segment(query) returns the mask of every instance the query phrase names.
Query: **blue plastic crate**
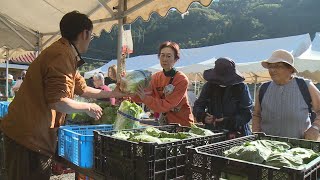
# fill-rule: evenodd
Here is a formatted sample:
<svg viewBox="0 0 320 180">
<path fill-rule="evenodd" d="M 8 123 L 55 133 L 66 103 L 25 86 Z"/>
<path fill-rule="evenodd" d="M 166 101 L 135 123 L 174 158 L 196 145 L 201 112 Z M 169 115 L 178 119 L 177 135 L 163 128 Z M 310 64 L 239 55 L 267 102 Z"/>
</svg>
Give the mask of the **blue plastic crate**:
<svg viewBox="0 0 320 180">
<path fill-rule="evenodd" d="M 93 168 L 93 139 L 94 141 L 93 131 L 96 130 L 108 131 L 113 130 L 113 125 L 98 125 L 80 126 L 76 126 L 60 126 L 58 133 L 58 155 L 66 159 L 76 165 L 83 168 Z"/>
<path fill-rule="evenodd" d="M 0 118 L 3 117 L 8 113 L 8 109 L 10 102 L 4 101 L 0 101 Z"/>
</svg>

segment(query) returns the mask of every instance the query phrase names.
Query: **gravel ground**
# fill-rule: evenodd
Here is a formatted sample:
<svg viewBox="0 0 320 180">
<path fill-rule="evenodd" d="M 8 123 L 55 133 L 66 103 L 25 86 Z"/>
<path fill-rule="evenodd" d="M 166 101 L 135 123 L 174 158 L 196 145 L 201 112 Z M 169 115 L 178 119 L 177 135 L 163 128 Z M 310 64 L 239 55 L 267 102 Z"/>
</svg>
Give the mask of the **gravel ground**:
<svg viewBox="0 0 320 180">
<path fill-rule="evenodd" d="M 58 175 L 51 176 L 50 180 L 75 180 L 75 173 L 70 173 L 66 174 Z"/>
</svg>

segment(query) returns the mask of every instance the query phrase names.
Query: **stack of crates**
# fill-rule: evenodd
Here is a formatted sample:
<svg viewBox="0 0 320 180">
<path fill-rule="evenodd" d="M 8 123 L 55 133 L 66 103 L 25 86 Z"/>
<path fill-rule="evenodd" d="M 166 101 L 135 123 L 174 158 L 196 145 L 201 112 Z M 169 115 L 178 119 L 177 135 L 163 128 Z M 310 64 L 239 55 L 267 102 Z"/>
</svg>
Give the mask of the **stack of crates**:
<svg viewBox="0 0 320 180">
<path fill-rule="evenodd" d="M 218 133 L 214 135 L 179 140 L 179 141 L 163 143 L 134 142 L 111 137 L 118 131 L 111 131 L 107 132 L 103 131 L 94 131 L 94 167 L 95 171 L 103 175 L 108 179 L 112 178 L 119 179 L 141 179 L 146 180 L 151 179 L 156 180 L 185 178 L 186 152 L 186 146 L 199 146 L 216 142 L 222 141 L 226 139 L 225 133 Z M 190 130 L 190 128 L 177 125 L 168 125 L 166 126 L 154 127 L 171 133 L 186 132 Z M 124 131 L 141 132 L 145 129 L 131 129 Z"/>
</svg>

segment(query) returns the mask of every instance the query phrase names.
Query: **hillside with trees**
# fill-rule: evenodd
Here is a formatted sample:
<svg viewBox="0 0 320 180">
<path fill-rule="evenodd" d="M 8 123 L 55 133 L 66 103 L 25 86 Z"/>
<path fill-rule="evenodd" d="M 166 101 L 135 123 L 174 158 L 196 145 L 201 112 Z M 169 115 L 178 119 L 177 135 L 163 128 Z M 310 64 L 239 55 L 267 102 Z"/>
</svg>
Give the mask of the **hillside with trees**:
<svg viewBox="0 0 320 180">
<path fill-rule="evenodd" d="M 222 0 L 218 1 L 214 1 L 208 8 L 194 3 L 190 8 L 187 14 L 182 17 L 180 13 L 172 9 L 164 19 L 157 14 L 153 14 L 147 23 L 138 18 L 131 26 L 134 45 L 134 53 L 129 56 L 133 56 L 157 53 L 158 44 L 166 40 L 170 40 L 178 42 L 182 48 L 191 48 L 207 46 L 231 42 L 254 40 L 269 38 L 274 38 L 309 33 L 313 36 L 316 32 L 320 31 L 320 25 L 319 21 L 320 13 L 319 9 L 320 5 L 320 0 Z M 117 36 L 117 26 L 110 32 L 103 32 L 100 37 L 93 40 L 88 51 L 84 56 L 92 59 L 85 59 L 88 63 L 80 70 L 85 71 L 91 70 L 104 64 L 111 60 L 116 58 Z M 97 61 L 93 59 L 102 59 L 104 61 Z"/>
</svg>

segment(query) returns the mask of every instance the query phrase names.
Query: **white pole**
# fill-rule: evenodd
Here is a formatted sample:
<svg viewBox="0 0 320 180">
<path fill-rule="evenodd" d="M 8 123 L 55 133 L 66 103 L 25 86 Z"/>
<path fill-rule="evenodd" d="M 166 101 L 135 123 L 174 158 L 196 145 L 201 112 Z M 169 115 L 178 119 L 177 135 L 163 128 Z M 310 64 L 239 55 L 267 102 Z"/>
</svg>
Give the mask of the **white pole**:
<svg viewBox="0 0 320 180">
<path fill-rule="evenodd" d="M 9 97 L 9 90 L 8 92 L 9 88 L 8 85 L 9 85 L 8 81 L 9 67 L 9 50 L 10 49 L 6 48 L 6 89 L 5 93 L 6 97 Z"/>
<path fill-rule="evenodd" d="M 194 92 L 197 96 L 197 72 L 195 75 L 195 81 Z"/>
<path fill-rule="evenodd" d="M 255 99 L 256 95 L 257 87 L 257 77 L 259 76 L 255 75 L 254 78 L 255 78 L 254 87 L 254 95 L 253 99 Z"/>
<path fill-rule="evenodd" d="M 122 67 L 121 59 L 122 57 L 122 45 L 123 27 L 123 18 L 125 17 L 122 17 L 118 20 L 118 31 L 117 54 L 117 79 L 118 81 L 121 77 L 120 76 L 124 67 Z M 118 9 L 118 14 L 121 16 L 122 16 L 124 8 L 124 2 L 123 0 L 119 0 Z"/>
</svg>

